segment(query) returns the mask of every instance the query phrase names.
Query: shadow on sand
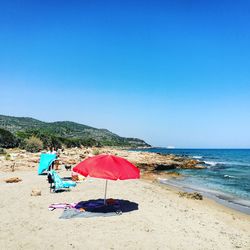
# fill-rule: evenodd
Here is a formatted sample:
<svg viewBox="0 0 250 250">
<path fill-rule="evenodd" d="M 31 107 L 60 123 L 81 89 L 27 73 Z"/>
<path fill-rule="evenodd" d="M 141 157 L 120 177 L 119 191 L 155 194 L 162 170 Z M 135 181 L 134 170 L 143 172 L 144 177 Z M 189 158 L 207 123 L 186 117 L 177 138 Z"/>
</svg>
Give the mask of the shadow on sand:
<svg viewBox="0 0 250 250">
<path fill-rule="evenodd" d="M 106 217 L 118 215 L 122 215 L 124 213 L 131 212 L 139 209 L 137 203 L 126 200 L 116 199 L 108 199 L 106 205 L 104 205 L 104 200 L 102 199 L 96 199 L 98 200 L 94 200 L 82 201 L 76 204 L 75 208 L 71 209 L 65 209 L 62 215 L 58 218 L 63 219 L 79 218 L 102 217 Z"/>
<path fill-rule="evenodd" d="M 95 200 L 82 201 L 80 202 L 74 207 L 77 209 L 81 209 L 82 207 L 85 211 L 97 213 L 104 213 L 115 212 L 119 211 L 123 213 L 129 212 L 133 211 L 138 210 L 138 205 L 137 203 L 126 200 L 118 199 L 107 199 L 107 203 L 108 204 L 104 205 L 104 199 L 97 199 Z"/>
</svg>

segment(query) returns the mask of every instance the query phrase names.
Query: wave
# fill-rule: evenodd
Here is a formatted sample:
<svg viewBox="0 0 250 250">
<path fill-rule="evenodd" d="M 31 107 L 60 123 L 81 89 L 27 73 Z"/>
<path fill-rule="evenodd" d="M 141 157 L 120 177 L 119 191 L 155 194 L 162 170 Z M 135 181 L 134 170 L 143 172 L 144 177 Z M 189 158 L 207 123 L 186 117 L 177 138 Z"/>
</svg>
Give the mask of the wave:
<svg viewBox="0 0 250 250">
<path fill-rule="evenodd" d="M 236 166 L 245 166 L 249 167 L 250 165 L 249 163 L 239 162 L 231 162 L 230 161 L 222 163 L 224 164 Z"/>
<path fill-rule="evenodd" d="M 192 158 L 197 159 L 202 159 L 204 157 L 200 156 L 192 156 Z"/>
<path fill-rule="evenodd" d="M 222 165 L 237 166 L 249 167 L 250 165 L 250 164 L 246 163 L 238 162 L 222 161 L 223 162 L 219 161 L 204 161 L 205 163 L 206 164 L 210 166 Z"/>
<path fill-rule="evenodd" d="M 204 160 L 205 164 L 212 166 L 215 166 L 221 163 L 213 161 L 205 161 Z"/>
<path fill-rule="evenodd" d="M 237 177 L 229 175 L 224 175 L 225 178 L 237 178 Z"/>
</svg>

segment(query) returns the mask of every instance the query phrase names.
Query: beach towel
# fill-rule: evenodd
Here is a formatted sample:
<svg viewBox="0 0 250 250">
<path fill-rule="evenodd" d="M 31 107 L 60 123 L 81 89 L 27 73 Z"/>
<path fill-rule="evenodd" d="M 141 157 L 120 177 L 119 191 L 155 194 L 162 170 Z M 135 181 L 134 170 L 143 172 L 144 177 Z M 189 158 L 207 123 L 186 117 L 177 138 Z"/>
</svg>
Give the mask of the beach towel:
<svg viewBox="0 0 250 250">
<path fill-rule="evenodd" d="M 44 171 L 48 170 L 51 165 L 53 162 L 54 161 L 55 161 L 57 156 L 55 155 L 57 154 L 48 154 L 42 153 L 40 157 L 40 160 L 38 168 L 38 175 L 41 175 Z"/>
<path fill-rule="evenodd" d="M 62 214 L 59 218 L 60 219 L 64 219 L 81 218 L 99 217 L 107 217 L 121 215 L 121 213 L 112 212 L 106 213 L 100 213 L 96 212 L 96 213 L 84 211 L 80 211 L 79 209 L 65 209 Z"/>
<path fill-rule="evenodd" d="M 63 181 L 60 177 L 56 172 L 57 171 L 51 170 L 50 173 L 52 177 L 52 178 L 54 181 L 54 187 L 55 191 L 56 191 L 72 187 L 75 187 L 76 185 L 76 183 L 72 181 Z"/>
</svg>

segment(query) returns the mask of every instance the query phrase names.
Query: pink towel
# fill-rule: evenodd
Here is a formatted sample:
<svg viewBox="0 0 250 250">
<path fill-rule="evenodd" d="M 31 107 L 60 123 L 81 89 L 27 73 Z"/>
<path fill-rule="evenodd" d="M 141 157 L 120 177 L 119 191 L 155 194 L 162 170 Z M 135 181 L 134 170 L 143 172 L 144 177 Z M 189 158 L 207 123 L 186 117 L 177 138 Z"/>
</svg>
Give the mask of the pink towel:
<svg viewBox="0 0 250 250">
<path fill-rule="evenodd" d="M 55 209 L 64 209 L 75 208 L 75 207 L 77 203 L 54 203 L 52 204 L 47 208 L 52 211 Z"/>
</svg>

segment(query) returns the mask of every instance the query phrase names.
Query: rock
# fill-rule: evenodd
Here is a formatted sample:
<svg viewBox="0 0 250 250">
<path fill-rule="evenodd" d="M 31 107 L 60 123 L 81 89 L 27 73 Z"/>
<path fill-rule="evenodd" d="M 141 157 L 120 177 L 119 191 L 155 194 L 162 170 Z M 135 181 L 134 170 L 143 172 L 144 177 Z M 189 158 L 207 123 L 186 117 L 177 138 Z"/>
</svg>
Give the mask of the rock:
<svg viewBox="0 0 250 250">
<path fill-rule="evenodd" d="M 31 196 L 41 196 L 41 190 L 35 189 L 33 189 L 31 193 Z"/>
<path fill-rule="evenodd" d="M 202 165 L 196 165 L 195 168 L 198 169 L 205 169 L 206 167 Z"/>
<path fill-rule="evenodd" d="M 151 172 L 147 172 L 141 171 L 141 178 L 145 180 L 155 181 L 157 179 L 157 175 L 156 175 Z"/>
<path fill-rule="evenodd" d="M 177 168 L 179 165 L 174 163 L 170 164 L 158 164 L 155 168 L 156 171 L 168 170 Z"/>
<path fill-rule="evenodd" d="M 184 192 L 180 192 L 178 193 L 180 197 L 185 197 L 190 199 L 199 200 L 203 200 L 203 196 L 200 194 L 196 192 L 192 193 Z"/>
<path fill-rule="evenodd" d="M 5 182 L 8 183 L 15 183 L 20 182 L 23 180 L 18 177 L 11 177 L 13 178 L 6 179 Z"/>
<path fill-rule="evenodd" d="M 203 161 L 199 161 L 199 164 L 207 164 Z"/>
<path fill-rule="evenodd" d="M 197 167 L 197 166 L 200 162 L 196 160 L 192 159 L 186 159 L 182 162 L 184 163 L 180 166 L 180 168 L 187 169 L 199 169 L 202 167 Z"/>
<path fill-rule="evenodd" d="M 87 157 L 86 156 L 85 154 L 81 154 L 80 153 L 79 158 L 83 159 Z"/>
<path fill-rule="evenodd" d="M 77 161 L 73 159 L 71 160 L 69 160 L 68 163 L 73 165 L 77 163 Z"/>
<path fill-rule="evenodd" d="M 166 173 L 168 176 L 175 177 L 181 177 L 182 175 L 180 173 L 176 172 L 168 172 Z"/>
<path fill-rule="evenodd" d="M 33 163 L 39 163 L 39 159 L 31 159 L 27 160 L 28 162 Z"/>
</svg>

